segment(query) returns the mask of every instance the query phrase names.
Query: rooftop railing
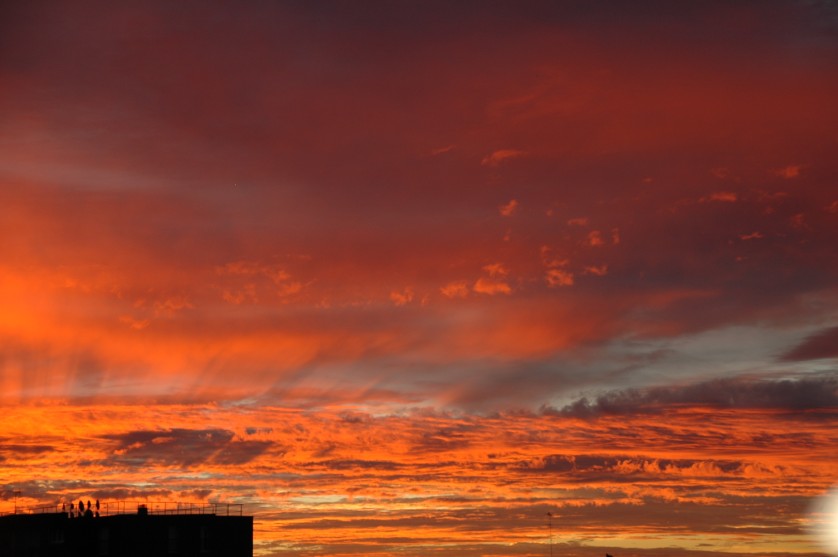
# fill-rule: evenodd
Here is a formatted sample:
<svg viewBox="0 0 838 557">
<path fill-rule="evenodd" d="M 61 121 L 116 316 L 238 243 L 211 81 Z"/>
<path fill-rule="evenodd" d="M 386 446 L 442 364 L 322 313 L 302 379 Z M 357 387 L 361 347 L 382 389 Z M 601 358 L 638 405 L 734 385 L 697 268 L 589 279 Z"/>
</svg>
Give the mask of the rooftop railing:
<svg viewBox="0 0 838 557">
<path fill-rule="evenodd" d="M 90 510 L 93 515 L 102 517 L 107 516 L 138 514 L 157 515 L 185 515 L 212 514 L 220 516 L 243 516 L 243 504 L 227 503 L 158 502 L 126 501 L 121 500 L 95 503 Z M 14 512 L 0 512 L 0 516 L 19 514 L 70 513 L 78 517 L 80 510 L 77 501 L 49 505 L 43 505 L 31 507 L 20 507 Z M 87 510 L 87 502 L 84 509 Z"/>
</svg>

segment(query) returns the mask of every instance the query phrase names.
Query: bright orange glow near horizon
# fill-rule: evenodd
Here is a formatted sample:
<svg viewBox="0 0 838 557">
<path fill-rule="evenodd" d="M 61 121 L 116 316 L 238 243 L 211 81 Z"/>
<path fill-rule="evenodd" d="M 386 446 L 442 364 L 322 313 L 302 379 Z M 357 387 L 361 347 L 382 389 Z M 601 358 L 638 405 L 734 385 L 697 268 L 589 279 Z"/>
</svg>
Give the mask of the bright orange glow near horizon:
<svg viewBox="0 0 838 557">
<path fill-rule="evenodd" d="M 828 494 L 838 483 L 838 160 L 838 7 L 828 0 L 679 3 L 467 2 L 87 2 L 60 4 L 37 1 L 4 3 L 0 13 L 0 512 L 83 499 L 239 503 L 256 516 L 255 550 L 259 556 L 543 556 L 639 556 L 823 556 L 835 552 Z"/>
</svg>

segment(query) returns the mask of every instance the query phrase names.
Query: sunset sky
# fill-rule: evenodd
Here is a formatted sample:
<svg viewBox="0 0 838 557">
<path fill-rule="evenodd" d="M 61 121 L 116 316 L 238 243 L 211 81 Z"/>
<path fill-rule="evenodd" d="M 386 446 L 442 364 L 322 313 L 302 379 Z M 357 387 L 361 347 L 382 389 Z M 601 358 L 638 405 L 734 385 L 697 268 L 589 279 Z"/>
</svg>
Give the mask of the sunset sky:
<svg viewBox="0 0 838 557">
<path fill-rule="evenodd" d="M 831 0 L 657 1 L 72 1 L 21 0 L 0 3 L 0 510 L 28 507 L 78 499 L 242 503 L 255 518 L 258 556 L 545 556 L 600 556 L 838 555 L 838 472 L 838 3 Z"/>
</svg>

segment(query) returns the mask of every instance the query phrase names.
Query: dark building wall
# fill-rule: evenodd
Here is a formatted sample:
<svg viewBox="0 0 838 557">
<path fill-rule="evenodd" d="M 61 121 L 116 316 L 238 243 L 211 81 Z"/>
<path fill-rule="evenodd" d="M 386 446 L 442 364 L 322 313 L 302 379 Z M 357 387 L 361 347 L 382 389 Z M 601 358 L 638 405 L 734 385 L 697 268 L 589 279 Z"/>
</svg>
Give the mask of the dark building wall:
<svg viewBox="0 0 838 557">
<path fill-rule="evenodd" d="M 13 515 L 0 517 L 0 557 L 27 557 L 59 555 L 61 550 L 66 544 L 65 536 L 67 517 L 62 514 L 43 514 L 41 515 Z"/>
<path fill-rule="evenodd" d="M 246 557 L 253 557 L 253 517 L 246 516 L 186 515 L 119 515 L 95 518 L 69 518 L 61 513 L 38 515 L 16 515 L 0 517 L 0 557 Z"/>
</svg>

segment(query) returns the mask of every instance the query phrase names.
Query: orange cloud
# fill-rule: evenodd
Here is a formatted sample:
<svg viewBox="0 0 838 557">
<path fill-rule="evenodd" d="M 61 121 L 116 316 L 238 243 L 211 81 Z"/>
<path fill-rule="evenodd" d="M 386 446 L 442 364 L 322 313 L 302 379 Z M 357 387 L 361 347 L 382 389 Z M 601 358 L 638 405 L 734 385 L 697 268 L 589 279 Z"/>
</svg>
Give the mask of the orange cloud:
<svg viewBox="0 0 838 557">
<path fill-rule="evenodd" d="M 601 265 L 597 266 L 585 266 L 585 273 L 597 276 L 605 276 L 608 272 L 608 265 Z"/>
<path fill-rule="evenodd" d="M 495 167 L 508 160 L 526 155 L 524 151 L 513 149 L 500 149 L 502 150 L 497 150 L 488 155 L 481 160 L 481 165 L 486 166 Z"/>
<path fill-rule="evenodd" d="M 803 166 L 798 164 L 796 165 L 789 165 L 785 167 L 775 170 L 774 172 L 776 175 L 786 179 L 790 179 L 797 178 L 800 174 Z"/>
<path fill-rule="evenodd" d="M 764 238 L 764 234 L 761 233 L 757 231 L 747 234 L 740 234 L 739 238 L 742 240 L 748 240 L 759 239 Z"/>
<path fill-rule="evenodd" d="M 715 192 L 706 197 L 702 197 L 700 201 L 704 202 L 709 201 L 726 202 L 730 203 L 738 201 L 738 195 L 733 192 L 721 191 L 719 192 Z"/>
<path fill-rule="evenodd" d="M 491 263 L 483 266 L 483 270 L 487 272 L 490 277 L 502 277 L 508 275 L 508 270 L 503 264 L 499 263 Z"/>
<path fill-rule="evenodd" d="M 596 231 L 590 231 L 587 237 L 587 241 L 588 245 L 595 247 L 603 246 L 605 242 L 602 237 L 602 232 L 594 230 Z"/>
<path fill-rule="evenodd" d="M 506 217 L 510 216 L 515 213 L 519 205 L 518 201 L 512 198 L 508 203 L 504 204 L 499 207 L 499 211 L 501 215 Z"/>
<path fill-rule="evenodd" d="M 396 306 L 402 306 L 407 304 L 413 301 L 414 295 L 412 289 L 408 288 L 401 292 L 396 291 L 390 292 L 390 298 Z"/>
<path fill-rule="evenodd" d="M 508 283 L 502 281 L 481 277 L 473 284 L 473 291 L 477 293 L 490 295 L 503 294 L 511 294 L 512 290 Z"/>
<path fill-rule="evenodd" d="M 468 296 L 469 292 L 468 282 L 464 281 L 453 281 L 440 288 L 441 293 L 449 298 L 464 298 Z"/>
<path fill-rule="evenodd" d="M 351 547 L 364 554 L 392 554 L 391 546 L 456 556 L 479 541 L 479 554 L 490 550 L 522 557 L 548 548 L 542 521 L 521 524 L 521 515 L 540 516 L 547 509 L 562 520 L 561 535 L 588 554 L 605 540 L 617 547 L 641 540 L 652 543 L 671 532 L 674 518 L 683 544 L 710 543 L 715 551 L 727 551 L 732 543 L 753 549 L 774 544 L 805 519 L 805 504 L 826 491 L 834 483 L 832 431 L 810 414 L 791 419 L 779 411 L 784 395 L 816 387 L 805 382 L 787 387 L 730 382 L 716 391 L 699 385 L 677 391 L 639 393 L 635 399 L 616 393 L 606 399 L 631 403 L 616 414 L 607 413 L 585 417 L 553 410 L 467 415 L 422 410 L 385 414 L 338 408 L 316 411 L 271 405 L 159 404 L 132 405 L 107 403 L 88 405 L 54 403 L 5 407 L 0 423 L 7 434 L 0 453 L 8 482 L 20 488 L 19 506 L 53 505 L 80 498 L 100 499 L 104 508 L 115 509 L 137 500 L 244 503 L 246 513 L 256 513 L 255 554 L 271 555 L 282 544 L 298 552 L 319 549 L 337 555 Z M 714 397 L 725 401 L 725 390 L 751 410 L 701 407 Z M 657 400 L 667 420 L 645 405 Z M 335 526 L 321 536 L 324 516 Z M 705 428 L 712 416 L 714 429 Z"/>
<path fill-rule="evenodd" d="M 450 152 L 451 151 L 456 148 L 456 146 L 452 144 L 443 147 L 437 148 L 431 150 L 430 153 L 431 156 L 435 156 Z"/>
<path fill-rule="evenodd" d="M 572 286 L 574 283 L 574 275 L 570 272 L 562 269 L 552 268 L 547 270 L 545 278 L 547 283 L 550 287 L 565 286 Z"/>
</svg>

